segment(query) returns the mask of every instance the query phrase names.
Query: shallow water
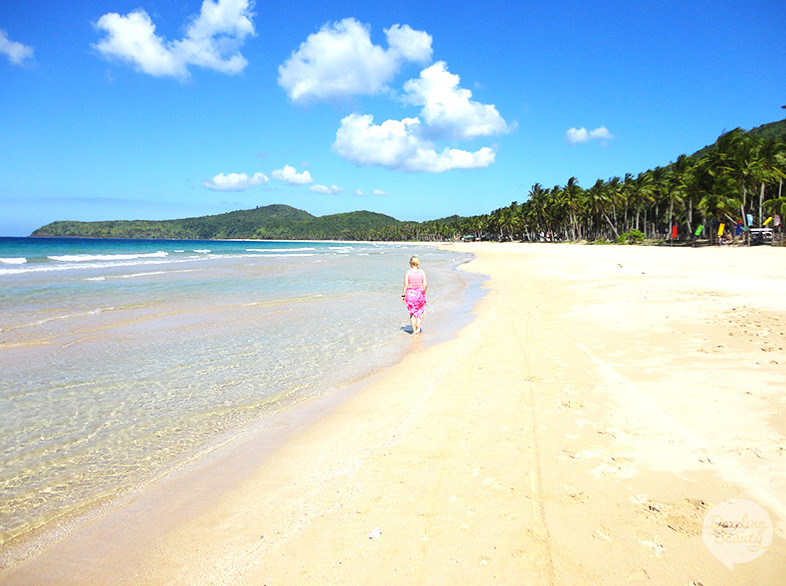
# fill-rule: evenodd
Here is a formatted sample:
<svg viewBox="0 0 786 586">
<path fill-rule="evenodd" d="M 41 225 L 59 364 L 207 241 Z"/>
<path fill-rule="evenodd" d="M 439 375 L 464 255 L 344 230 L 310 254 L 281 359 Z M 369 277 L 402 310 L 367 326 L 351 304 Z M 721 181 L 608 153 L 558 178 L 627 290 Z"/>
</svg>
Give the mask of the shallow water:
<svg viewBox="0 0 786 586">
<path fill-rule="evenodd" d="M 452 250 L 398 245 L 275 242 L 135 241 L 0 239 L 0 496 L 0 543 L 8 544 L 149 481 L 206 449 L 222 435 L 307 398 L 340 388 L 398 360 L 412 344 L 407 316 L 399 295 L 409 255 L 418 253 L 429 277 L 428 323 L 439 325 L 442 340 L 470 319 L 471 299 L 479 290 L 479 279 L 455 269 L 469 258 Z"/>
</svg>

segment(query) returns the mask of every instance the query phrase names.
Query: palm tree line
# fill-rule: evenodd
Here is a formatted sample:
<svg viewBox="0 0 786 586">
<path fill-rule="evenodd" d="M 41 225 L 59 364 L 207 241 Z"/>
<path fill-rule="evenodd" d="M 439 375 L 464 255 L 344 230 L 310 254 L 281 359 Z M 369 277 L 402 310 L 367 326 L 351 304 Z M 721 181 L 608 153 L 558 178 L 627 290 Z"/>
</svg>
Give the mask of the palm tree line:
<svg viewBox="0 0 786 586">
<path fill-rule="evenodd" d="M 761 227 L 772 216 L 786 217 L 786 196 L 783 191 L 783 181 L 786 175 L 786 136 L 764 138 L 737 128 L 721 135 L 708 151 L 690 156 L 682 155 L 669 165 L 606 180 L 599 179 L 588 189 L 580 186 L 576 177 L 569 178 L 566 184 L 547 188 L 539 183 L 533 185 L 524 203 L 514 202 L 489 214 L 469 217 L 455 217 L 420 223 L 417 228 L 420 239 L 454 239 L 469 236 L 479 239 L 524 240 L 620 241 L 633 234 L 640 238 L 667 240 L 673 235 L 680 241 L 698 238 L 715 239 L 721 224 L 725 225 L 727 234 L 741 222 L 743 229 Z"/>
</svg>

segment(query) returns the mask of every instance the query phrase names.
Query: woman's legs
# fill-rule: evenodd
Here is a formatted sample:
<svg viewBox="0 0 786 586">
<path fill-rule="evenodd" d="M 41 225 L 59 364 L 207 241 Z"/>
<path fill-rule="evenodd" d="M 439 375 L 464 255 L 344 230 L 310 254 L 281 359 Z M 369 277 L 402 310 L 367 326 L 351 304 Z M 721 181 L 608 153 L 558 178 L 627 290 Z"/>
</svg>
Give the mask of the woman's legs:
<svg viewBox="0 0 786 586">
<path fill-rule="evenodd" d="M 409 289 L 405 293 L 405 303 L 410 313 L 410 320 L 413 335 L 419 334 L 422 320 L 425 303 L 425 293 L 420 290 Z M 419 318 L 417 314 L 420 314 Z"/>
<path fill-rule="evenodd" d="M 410 319 L 414 335 L 420 334 L 421 326 L 422 321 L 423 317 L 417 317 L 411 314 Z"/>
</svg>

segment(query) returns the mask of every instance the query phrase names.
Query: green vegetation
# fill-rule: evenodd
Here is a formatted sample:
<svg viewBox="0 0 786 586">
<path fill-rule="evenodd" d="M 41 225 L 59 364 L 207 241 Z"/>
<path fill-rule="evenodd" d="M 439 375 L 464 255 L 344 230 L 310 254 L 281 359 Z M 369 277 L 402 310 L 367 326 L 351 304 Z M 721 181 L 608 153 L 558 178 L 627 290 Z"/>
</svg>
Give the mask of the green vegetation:
<svg viewBox="0 0 786 586">
<path fill-rule="evenodd" d="M 615 241 L 618 244 L 639 244 L 645 240 L 645 236 L 640 230 L 634 229 L 629 232 L 626 232 L 620 235 Z"/>
<path fill-rule="evenodd" d="M 783 190 L 783 181 L 786 176 L 786 120 L 760 126 L 748 132 L 737 128 L 720 136 L 715 143 L 690 156 L 682 155 L 667 166 L 605 180 L 599 178 L 591 188 L 582 188 L 575 177 L 568 178 L 567 184 L 549 189 L 536 182 L 523 203 L 514 202 L 489 214 L 469 217 L 454 216 L 423 222 L 403 222 L 386 215 L 364 211 L 318 217 L 285 205 L 273 205 L 212 216 L 162 221 L 54 222 L 36 230 L 31 236 L 118 238 L 216 239 L 427 240 L 447 240 L 463 238 L 510 240 L 560 240 L 637 243 L 645 240 L 667 240 L 676 226 L 677 239 L 689 240 L 698 233 L 708 238 L 720 222 L 732 226 L 746 214 L 754 216 L 753 227 L 761 226 L 772 213 L 786 217 L 786 195 Z"/>
<path fill-rule="evenodd" d="M 218 215 L 174 220 L 154 221 L 139 220 L 90 222 L 62 221 L 53 222 L 34 231 L 32 236 L 47 237 L 131 238 L 162 239 L 271 239 L 288 240 L 313 239 L 336 240 L 373 240 L 398 239 L 398 231 L 407 224 L 386 215 L 364 211 L 318 217 L 286 205 L 272 205 L 249 210 L 242 210 Z"/>
<path fill-rule="evenodd" d="M 738 128 L 721 135 L 714 144 L 691 156 L 681 155 L 673 163 L 634 175 L 628 173 L 622 178 L 598 179 L 592 187 L 584 190 L 573 176 L 566 184 L 548 189 L 537 183 L 532 187 L 525 202 L 498 209 L 486 216 L 470 219 L 462 225 L 462 232 L 469 233 L 480 223 L 480 230 L 499 239 L 615 241 L 667 240 L 676 226 L 676 240 L 691 240 L 696 234 L 709 239 L 721 222 L 731 228 L 747 214 L 753 215 L 752 227 L 762 226 L 769 216 L 777 213 L 786 219 L 786 196 L 783 185 L 786 174 L 786 120 L 764 125 L 747 132 Z"/>
</svg>

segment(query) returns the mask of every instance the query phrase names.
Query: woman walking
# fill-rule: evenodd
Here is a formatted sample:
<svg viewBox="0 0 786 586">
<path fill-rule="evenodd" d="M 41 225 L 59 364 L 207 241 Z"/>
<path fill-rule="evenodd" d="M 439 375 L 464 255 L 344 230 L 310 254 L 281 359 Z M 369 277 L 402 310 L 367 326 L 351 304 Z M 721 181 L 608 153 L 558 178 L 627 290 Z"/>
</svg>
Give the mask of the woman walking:
<svg viewBox="0 0 786 586">
<path fill-rule="evenodd" d="M 425 272 L 419 266 L 419 260 L 417 256 L 412 256 L 410 260 L 410 269 L 405 273 L 404 289 L 402 295 L 405 304 L 410 314 L 410 320 L 414 335 L 419 335 L 421 330 L 421 324 L 426 303 L 425 295 L 427 288 L 427 280 Z"/>
</svg>

